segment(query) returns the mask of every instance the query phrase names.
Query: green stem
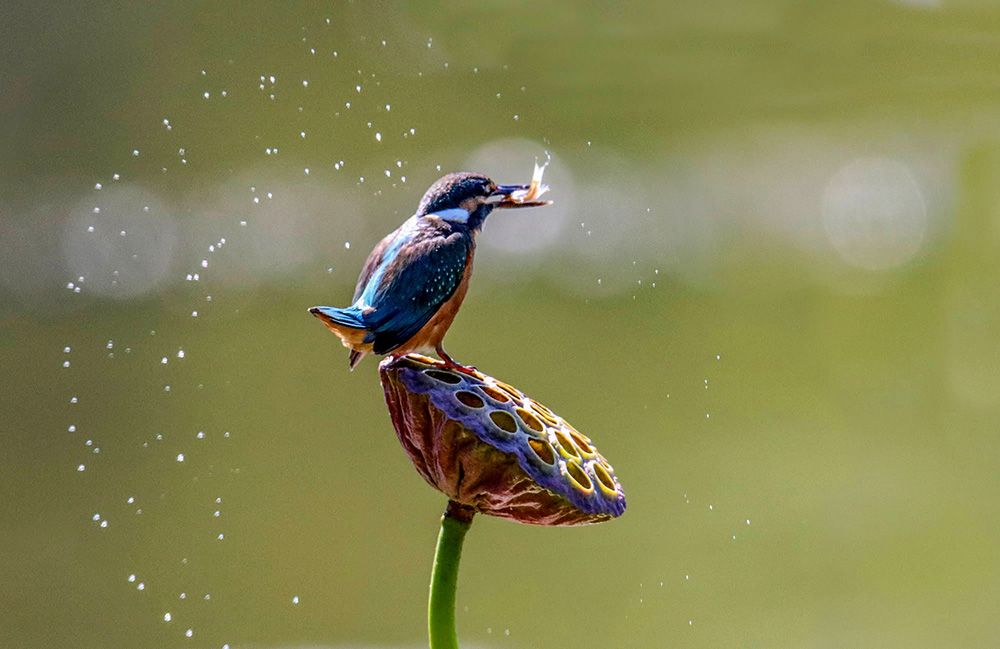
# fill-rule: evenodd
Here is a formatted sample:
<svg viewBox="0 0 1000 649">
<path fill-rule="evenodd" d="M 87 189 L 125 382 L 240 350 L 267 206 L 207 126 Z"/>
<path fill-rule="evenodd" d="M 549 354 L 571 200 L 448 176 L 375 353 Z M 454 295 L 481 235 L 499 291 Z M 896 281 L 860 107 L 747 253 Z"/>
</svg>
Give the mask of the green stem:
<svg viewBox="0 0 1000 649">
<path fill-rule="evenodd" d="M 458 571 L 464 537 L 471 525 L 474 512 L 472 508 L 450 500 L 443 516 L 434 561 L 431 578 L 428 612 L 428 622 L 430 649 L 459 649 L 455 627 L 455 607 Z"/>
</svg>

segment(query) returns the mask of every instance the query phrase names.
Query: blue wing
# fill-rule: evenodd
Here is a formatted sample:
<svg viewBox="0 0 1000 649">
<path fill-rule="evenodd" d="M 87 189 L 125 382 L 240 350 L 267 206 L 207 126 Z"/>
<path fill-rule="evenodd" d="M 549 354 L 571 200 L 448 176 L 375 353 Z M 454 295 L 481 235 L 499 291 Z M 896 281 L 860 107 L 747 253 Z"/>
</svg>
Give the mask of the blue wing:
<svg viewBox="0 0 1000 649">
<path fill-rule="evenodd" d="M 396 349 L 419 331 L 454 293 L 462 280 L 472 242 L 470 236 L 465 232 L 416 229 L 387 243 L 380 265 L 370 276 L 355 305 L 361 309 L 361 318 L 367 330 L 375 334 L 373 349 L 375 353 L 384 354 Z"/>
<path fill-rule="evenodd" d="M 393 242 L 400 233 L 401 227 L 388 235 L 375 247 L 369 255 L 363 267 L 356 285 L 353 301 L 356 302 L 361 296 L 372 277 L 383 263 L 387 251 Z"/>
<path fill-rule="evenodd" d="M 357 302 L 368 285 L 372 277 L 382 266 L 387 252 L 402 229 L 400 228 L 386 236 L 372 251 L 366 260 L 358 279 L 354 295 L 354 304 L 345 308 L 337 308 L 325 306 L 310 307 L 309 311 L 325 321 L 346 327 L 363 330 L 367 329 L 366 323 L 362 318 L 362 311 Z M 370 342 L 374 341 L 375 333 L 367 332 L 363 342 Z"/>
</svg>

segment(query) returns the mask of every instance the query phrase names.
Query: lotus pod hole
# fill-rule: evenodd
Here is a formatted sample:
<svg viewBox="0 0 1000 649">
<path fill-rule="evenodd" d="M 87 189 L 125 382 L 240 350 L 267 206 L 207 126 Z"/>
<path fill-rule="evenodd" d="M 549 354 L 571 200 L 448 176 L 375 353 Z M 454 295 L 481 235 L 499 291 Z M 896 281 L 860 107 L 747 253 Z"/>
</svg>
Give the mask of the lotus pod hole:
<svg viewBox="0 0 1000 649">
<path fill-rule="evenodd" d="M 568 454 L 576 458 L 580 458 L 580 454 L 574 443 L 568 438 L 564 432 L 560 430 L 556 430 L 554 433 L 559 446 L 563 450 Z"/>
<path fill-rule="evenodd" d="M 480 389 L 485 394 L 495 401 L 505 403 L 510 401 L 509 397 L 501 391 L 487 385 L 483 385 Z"/>
<path fill-rule="evenodd" d="M 571 461 L 566 463 L 567 472 L 577 485 L 586 491 L 592 491 L 593 487 L 590 479 L 583 470 L 576 462 Z"/>
<path fill-rule="evenodd" d="M 590 444 L 590 440 L 583 436 L 574 429 L 571 428 L 569 432 L 571 437 L 579 449 L 580 448 L 586 455 L 593 455 L 594 451 Z"/>
<path fill-rule="evenodd" d="M 497 381 L 495 386 L 497 387 L 508 395 L 514 400 L 518 402 L 522 400 L 523 396 L 514 388 L 503 382 Z"/>
<path fill-rule="evenodd" d="M 452 372 L 444 371 L 430 370 L 426 371 L 426 375 L 436 380 L 455 385 L 461 383 L 461 377 Z"/>
<path fill-rule="evenodd" d="M 606 491 L 613 494 L 616 490 L 616 485 L 609 474 L 600 463 L 595 463 L 593 466 L 594 471 L 601 487 Z"/>
<path fill-rule="evenodd" d="M 496 410 L 489 414 L 490 419 L 499 427 L 505 431 L 511 433 L 517 432 L 518 428 L 514 418 L 508 412 L 501 410 Z"/>
<path fill-rule="evenodd" d="M 389 357 L 379 365 L 382 385 L 397 436 L 421 477 L 451 500 L 485 514 L 537 525 L 580 525 L 606 521 L 621 515 L 626 507 L 624 493 L 612 469 L 588 439 L 546 407 L 536 403 L 515 388 L 479 372 L 457 372 L 446 368 L 443 362 L 414 354 L 397 358 Z"/>
<path fill-rule="evenodd" d="M 463 391 L 458 391 L 455 396 L 461 402 L 468 407 L 478 409 L 485 406 L 485 402 L 482 398 L 471 392 Z"/>
<path fill-rule="evenodd" d="M 541 460 L 546 464 L 551 465 L 555 463 L 555 455 L 550 444 L 544 441 L 533 439 L 528 440 L 529 445 L 539 458 Z"/>
<path fill-rule="evenodd" d="M 523 408 L 516 408 L 515 410 L 518 416 L 527 427 L 537 432 L 540 432 L 544 431 L 544 426 L 539 420 L 539 419 Z"/>
<path fill-rule="evenodd" d="M 531 408 L 545 420 L 554 425 L 558 423 L 553 412 L 543 405 L 533 401 L 531 403 Z"/>
</svg>

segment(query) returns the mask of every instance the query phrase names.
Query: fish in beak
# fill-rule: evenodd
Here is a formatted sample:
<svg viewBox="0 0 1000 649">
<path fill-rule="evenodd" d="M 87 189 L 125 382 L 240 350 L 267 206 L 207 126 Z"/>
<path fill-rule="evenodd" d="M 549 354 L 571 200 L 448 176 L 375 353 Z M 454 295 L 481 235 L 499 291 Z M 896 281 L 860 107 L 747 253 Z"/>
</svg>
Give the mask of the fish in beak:
<svg viewBox="0 0 1000 649">
<path fill-rule="evenodd" d="M 490 197 L 490 202 L 497 208 L 517 208 L 550 205 L 552 201 L 537 199 L 550 189 L 547 185 L 542 184 L 543 173 L 548 163 L 539 166 L 536 161 L 532 178 L 530 184 L 499 185 Z"/>
</svg>

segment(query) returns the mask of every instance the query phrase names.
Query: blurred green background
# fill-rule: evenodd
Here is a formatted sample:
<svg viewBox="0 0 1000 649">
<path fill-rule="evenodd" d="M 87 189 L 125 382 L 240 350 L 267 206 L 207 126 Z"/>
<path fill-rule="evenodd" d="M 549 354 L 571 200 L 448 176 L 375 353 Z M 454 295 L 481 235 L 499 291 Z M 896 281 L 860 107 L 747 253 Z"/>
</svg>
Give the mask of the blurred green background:
<svg viewBox="0 0 1000 649">
<path fill-rule="evenodd" d="M 168 0 L 161 3 L 58 2 L 7 7 L 0 29 L 4 65 L 0 71 L 0 421 L 0 645 L 7 647 L 415 647 L 425 643 L 426 587 L 443 498 L 422 482 L 394 438 L 371 359 L 349 374 L 345 350 L 305 309 L 315 304 L 345 305 L 370 247 L 411 213 L 424 189 L 447 170 L 476 169 L 502 182 L 525 181 L 535 160 L 550 156 L 551 209 L 492 216 L 481 238 L 472 290 L 448 338 L 449 352 L 541 400 L 593 439 L 621 478 L 630 508 L 620 520 L 584 529 L 540 529 L 479 517 L 467 540 L 459 588 L 458 627 L 463 643 L 478 647 L 984 647 L 1000 635 L 1000 443 L 1000 7 L 975 0 L 760 0 L 653 3 L 217 3 Z"/>
</svg>

